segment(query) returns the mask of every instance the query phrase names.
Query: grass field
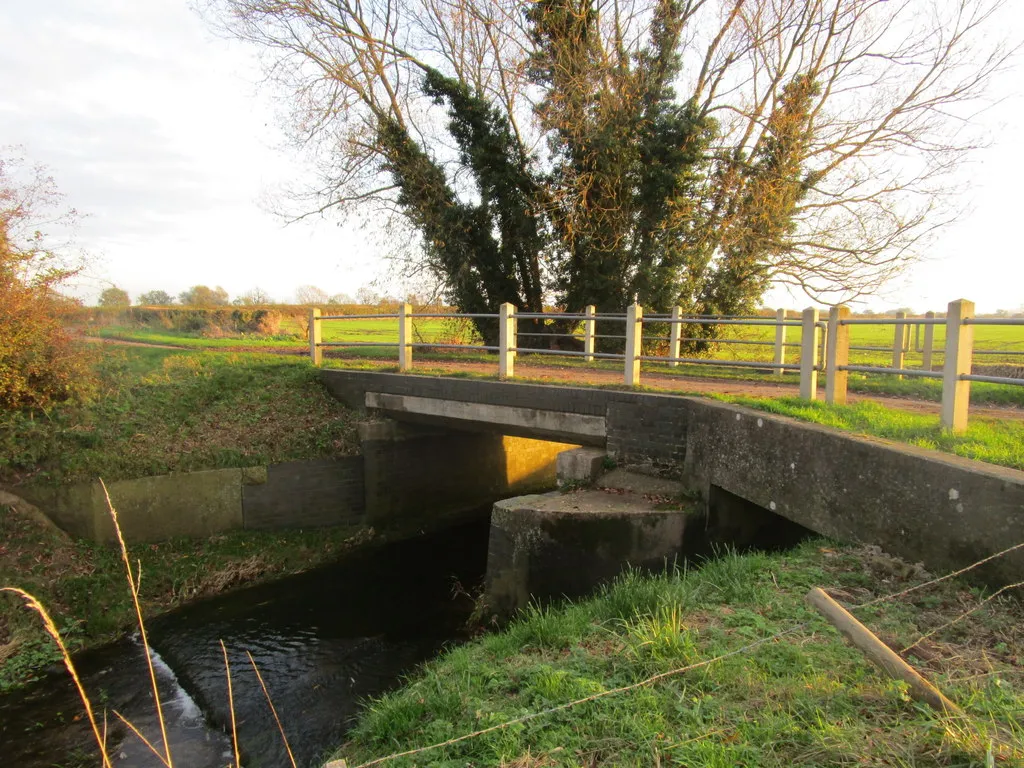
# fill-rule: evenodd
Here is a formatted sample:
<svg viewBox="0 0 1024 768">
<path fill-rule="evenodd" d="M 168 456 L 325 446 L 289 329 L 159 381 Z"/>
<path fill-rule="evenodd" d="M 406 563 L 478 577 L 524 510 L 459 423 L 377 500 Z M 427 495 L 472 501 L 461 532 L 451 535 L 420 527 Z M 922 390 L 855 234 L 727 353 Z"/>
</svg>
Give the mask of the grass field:
<svg viewBox="0 0 1024 768">
<path fill-rule="evenodd" d="M 102 478 L 109 480 L 200 469 L 253 466 L 273 462 L 349 453 L 356 450 L 355 427 L 349 411 L 325 391 L 314 368 L 305 359 L 270 355 L 193 352 L 113 346 L 103 348 L 99 369 L 101 392 L 87 405 L 58 407 L 47 414 L 0 413 L 0 482 L 14 487 L 23 482 L 56 482 Z"/>
<path fill-rule="evenodd" d="M 304 348 L 303 330 L 294 319 L 286 318 L 282 325 L 283 336 L 269 339 L 257 337 L 214 338 L 145 329 L 111 326 L 97 330 L 99 336 L 192 347 L 212 348 L 238 346 Z M 980 363 L 1024 365 L 1024 327 L 1000 326 L 975 326 L 976 361 Z M 398 344 L 397 321 L 392 319 L 367 319 L 352 315 L 352 319 L 323 321 L 323 342 L 335 342 Z M 774 328 L 769 326 L 729 326 L 723 338 L 751 342 L 760 342 L 764 345 L 722 343 L 714 350 L 713 359 L 769 362 L 773 359 Z M 885 366 L 891 365 L 895 327 L 884 325 L 865 325 L 851 327 L 851 347 L 884 347 L 883 351 L 851 351 L 851 364 Z M 415 340 L 422 343 L 479 343 L 469 322 L 462 319 L 431 319 L 414 320 L 413 329 Z M 799 362 L 800 328 L 787 329 L 787 362 Z M 945 328 L 935 326 L 933 364 L 942 364 Z M 920 367 L 921 356 L 910 333 L 906 363 L 908 367 Z M 665 326 L 645 327 L 645 337 L 666 336 L 668 332 Z M 386 353 L 387 347 L 381 346 L 374 354 Z"/>
<path fill-rule="evenodd" d="M 626 575 L 588 601 L 530 610 L 505 630 L 452 650 L 412 677 L 404 687 L 372 703 L 339 753 L 352 765 L 401 751 L 420 749 L 454 739 L 460 741 L 386 762 L 390 766 L 501 766 L 527 768 L 566 766 L 681 766 L 783 768 L 794 766 L 866 766 L 911 768 L 1024 764 L 1024 616 L 1019 602 L 1002 597 L 983 604 L 981 592 L 951 580 L 855 611 L 857 617 L 899 651 L 967 712 L 962 718 L 943 715 L 911 700 L 906 685 L 886 678 L 803 601 L 812 586 L 826 587 L 841 603 L 858 605 L 896 593 L 927 579 L 921 570 L 868 547 L 856 549 L 815 540 L 784 554 L 726 554 L 695 570 L 675 570 L 659 576 Z"/>
</svg>

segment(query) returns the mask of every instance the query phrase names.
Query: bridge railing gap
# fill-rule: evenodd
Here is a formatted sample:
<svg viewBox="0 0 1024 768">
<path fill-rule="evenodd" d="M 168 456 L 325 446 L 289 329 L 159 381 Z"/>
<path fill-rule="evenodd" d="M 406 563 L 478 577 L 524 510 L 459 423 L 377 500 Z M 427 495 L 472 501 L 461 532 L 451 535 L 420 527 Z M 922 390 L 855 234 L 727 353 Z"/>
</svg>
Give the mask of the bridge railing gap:
<svg viewBox="0 0 1024 768">
<path fill-rule="evenodd" d="M 1024 326 L 1024 317 L 976 317 L 973 302 L 962 299 L 950 303 L 943 318 L 930 311 L 922 317 L 909 317 L 902 311 L 888 317 L 853 317 L 849 306 L 831 306 L 825 321 L 816 307 L 805 308 L 798 319 L 781 307 L 773 316 L 686 316 L 678 305 L 668 314 L 648 313 L 636 302 L 621 313 L 600 313 L 590 304 L 581 313 L 523 312 L 510 303 L 501 304 L 498 314 L 478 313 L 417 312 L 406 302 L 394 313 L 325 316 L 319 307 L 310 309 L 308 330 L 311 362 L 320 367 L 326 347 L 396 347 L 400 372 L 412 371 L 415 348 L 497 352 L 499 379 L 514 379 L 518 353 L 581 358 L 586 364 L 599 360 L 621 360 L 625 386 L 639 386 L 644 362 L 676 368 L 685 364 L 771 371 L 776 377 L 798 372 L 800 397 L 812 401 L 818 397 L 818 374 L 825 373 L 825 402 L 832 404 L 846 403 L 849 372 L 942 380 L 941 426 L 958 433 L 967 429 L 971 381 L 1024 386 L 1024 378 L 971 373 L 974 354 L 1024 355 L 1024 350 L 974 350 L 974 325 Z M 771 328 L 774 340 L 716 337 L 714 345 L 757 345 L 772 348 L 772 361 L 683 357 L 683 342 L 708 341 L 706 337 L 685 338 L 685 326 L 736 326 L 748 329 Z M 414 341 L 413 321 L 428 318 L 497 319 L 499 332 L 497 346 Z M 323 341 L 324 321 L 394 319 L 397 324 L 397 343 L 372 341 Z M 851 345 L 852 326 L 893 325 L 892 345 L 886 346 Z M 577 346 L 582 339 L 582 350 L 520 346 L 523 336 L 572 337 Z M 892 354 L 890 367 L 850 364 L 850 351 Z M 518 320 L 529 320 L 536 326 L 552 320 L 569 327 L 568 332 L 519 333 Z M 935 326 L 945 327 L 942 370 L 934 370 Z M 611 338 L 623 341 L 623 353 L 598 351 L 600 338 Z M 667 342 L 665 354 L 644 354 L 644 341 Z M 645 336 L 644 323 L 670 327 L 668 336 Z M 598 324 L 623 323 L 623 335 L 598 332 Z M 792 347 L 800 348 L 799 362 L 787 362 L 787 350 Z M 908 367 L 907 359 L 910 354 L 921 355 L 921 368 Z M 800 328 L 800 341 L 788 341 L 789 328 Z"/>
</svg>

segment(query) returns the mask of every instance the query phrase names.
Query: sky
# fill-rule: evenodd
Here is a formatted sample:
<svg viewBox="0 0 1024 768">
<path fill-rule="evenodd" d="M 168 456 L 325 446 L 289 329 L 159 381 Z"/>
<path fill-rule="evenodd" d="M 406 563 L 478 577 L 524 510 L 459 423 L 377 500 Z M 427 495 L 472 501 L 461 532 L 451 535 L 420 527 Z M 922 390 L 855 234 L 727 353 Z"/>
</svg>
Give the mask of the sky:
<svg viewBox="0 0 1024 768">
<path fill-rule="evenodd" d="M 376 280 L 383 291 L 394 291 L 379 230 L 322 217 L 286 225 L 269 202 L 284 189 L 312 178 L 297 152 L 286 144 L 273 94 L 262 85 L 256 50 L 214 35 L 185 0 L 2 0 L 0 16 L 0 146 L 18 145 L 29 160 L 47 165 L 69 204 L 83 214 L 75 239 L 93 258 L 92 267 L 75 292 L 91 303 L 103 288 L 115 284 L 134 297 L 147 290 L 163 290 L 175 295 L 195 284 L 223 286 L 233 297 L 257 286 L 277 300 L 291 300 L 298 286 L 313 284 L 331 294 L 352 293 Z M 1022 214 L 1020 186 L 1024 173 L 1024 60 L 1018 60 L 992 84 L 997 103 L 980 116 L 992 142 L 960 170 L 962 217 L 944 231 L 924 261 L 866 304 L 876 309 L 907 306 L 919 311 L 943 309 L 948 301 L 968 297 L 983 312 L 1024 307 L 1024 262 L 1019 224 Z M 803 307 L 812 304 L 807 297 L 775 290 L 765 298 L 769 306 Z M 1024 3 L 1014 2 L 1006 14 L 1013 28 L 1024 29 Z"/>
</svg>

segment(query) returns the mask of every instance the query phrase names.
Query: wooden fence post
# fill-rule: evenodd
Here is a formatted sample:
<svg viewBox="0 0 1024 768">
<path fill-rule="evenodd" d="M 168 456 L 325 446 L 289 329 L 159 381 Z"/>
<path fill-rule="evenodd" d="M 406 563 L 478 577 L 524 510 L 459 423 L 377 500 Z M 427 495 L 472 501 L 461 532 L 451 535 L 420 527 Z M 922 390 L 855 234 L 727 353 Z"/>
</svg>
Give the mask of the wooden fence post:
<svg viewBox="0 0 1024 768">
<path fill-rule="evenodd" d="M 903 369 L 905 361 L 904 355 L 905 351 L 906 331 L 907 325 L 905 321 L 907 316 L 905 312 L 900 311 L 896 313 L 897 321 L 894 328 L 892 359 L 892 363 L 891 367 L 895 369 Z M 903 375 L 897 375 L 898 379 L 903 380 Z"/>
<path fill-rule="evenodd" d="M 399 308 L 399 369 L 402 373 L 412 368 L 412 356 L 413 350 L 411 306 L 407 303 L 402 303 Z"/>
<path fill-rule="evenodd" d="M 817 399 L 817 375 L 818 330 L 819 312 L 818 308 L 806 308 L 802 314 L 802 325 L 800 371 L 800 395 L 802 399 L 813 400 Z"/>
<path fill-rule="evenodd" d="M 626 326 L 626 337 L 624 383 L 629 386 L 634 386 L 638 384 L 640 379 L 640 356 L 642 352 L 642 326 L 643 310 L 641 306 L 635 303 L 627 309 Z"/>
<path fill-rule="evenodd" d="M 594 358 L 595 344 L 595 329 L 596 323 L 593 318 L 596 314 L 596 309 L 594 305 L 586 305 L 584 313 L 588 319 L 584 319 L 584 342 L 585 362 L 593 362 Z"/>
<path fill-rule="evenodd" d="M 321 310 L 315 307 L 310 309 L 308 331 L 310 347 L 310 358 L 314 366 L 319 367 L 322 363 L 322 357 L 323 351 L 320 345 L 322 341 L 321 314 Z"/>
<path fill-rule="evenodd" d="M 673 322 L 670 329 L 670 336 L 669 357 L 678 359 L 681 355 L 681 341 L 682 325 L 679 321 L 682 316 L 682 309 L 677 306 L 672 309 L 672 318 Z M 680 364 L 675 361 L 671 361 L 667 364 L 672 367 L 676 367 Z"/>
<path fill-rule="evenodd" d="M 963 432 L 967 429 L 969 409 L 970 382 L 961 380 L 960 376 L 971 372 L 973 348 L 973 325 L 963 323 L 974 316 L 975 306 L 973 302 L 962 299 L 949 303 L 946 318 L 946 332 L 941 411 L 941 420 L 942 426 L 955 432 Z"/>
<path fill-rule="evenodd" d="M 847 400 L 848 372 L 840 369 L 849 364 L 849 346 L 850 326 L 842 323 L 850 317 L 850 308 L 842 305 L 831 307 L 828 321 L 826 351 L 826 403 L 844 405 Z"/>
<path fill-rule="evenodd" d="M 516 307 L 510 303 L 502 303 L 499 309 L 499 378 L 503 380 L 514 378 L 515 347 L 517 348 Z"/>
<path fill-rule="evenodd" d="M 774 362 L 777 366 L 785 364 L 785 348 L 787 333 L 787 326 L 783 324 L 787 318 L 788 313 L 786 309 L 777 309 L 776 318 L 774 358 Z M 785 372 L 781 367 L 774 369 L 775 375 L 781 377 Z"/>
<path fill-rule="evenodd" d="M 930 323 L 924 326 L 924 332 L 922 368 L 929 371 L 932 369 L 933 359 L 934 325 Z M 936 314 L 932 311 L 928 311 L 925 315 L 926 320 L 934 320 Z"/>
</svg>

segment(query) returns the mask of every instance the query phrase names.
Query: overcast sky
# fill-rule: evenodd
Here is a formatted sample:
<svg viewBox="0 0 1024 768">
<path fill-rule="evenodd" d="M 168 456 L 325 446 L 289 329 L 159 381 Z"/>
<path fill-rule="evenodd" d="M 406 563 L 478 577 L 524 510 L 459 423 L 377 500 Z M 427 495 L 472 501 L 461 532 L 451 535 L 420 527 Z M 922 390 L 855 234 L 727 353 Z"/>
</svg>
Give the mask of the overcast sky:
<svg viewBox="0 0 1024 768">
<path fill-rule="evenodd" d="M 97 258 L 92 280 L 80 288 L 84 298 L 93 299 L 105 285 L 116 284 L 133 295 L 158 288 L 174 295 L 194 284 L 222 285 L 233 297 L 258 285 L 277 300 L 289 300 L 298 286 L 312 283 L 331 293 L 350 293 L 386 272 L 377 233 L 323 219 L 285 227 L 264 202 L 280 188 L 305 177 L 301 162 L 284 145 L 269 94 L 259 89 L 260 73 L 253 50 L 213 36 L 185 0 L 2 0 L 0 20 L 0 145 L 22 145 L 28 159 L 48 165 L 70 204 L 86 215 L 77 240 Z M 1004 99 L 982 116 L 995 142 L 963 170 L 965 216 L 945 233 L 931 257 L 870 305 L 940 309 L 953 298 L 972 298 L 980 311 L 1024 306 L 1024 266 L 1021 231 L 1024 166 L 1024 70 L 1019 63 L 995 85 L 994 94 Z M 803 307 L 808 299 L 772 294 L 767 304 Z M 1024 3 L 1014 2 L 1010 12 L 1017 30 L 1024 28 Z"/>
</svg>

